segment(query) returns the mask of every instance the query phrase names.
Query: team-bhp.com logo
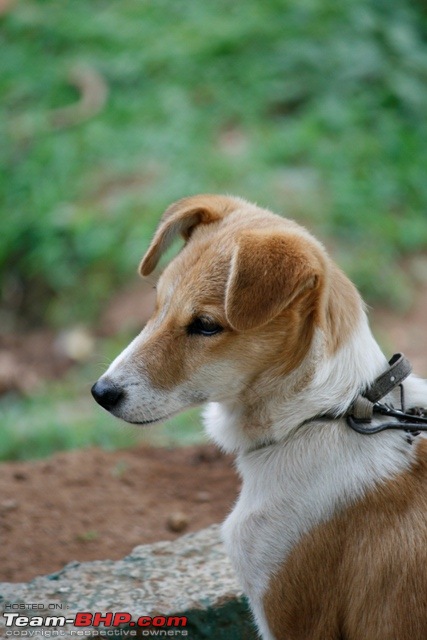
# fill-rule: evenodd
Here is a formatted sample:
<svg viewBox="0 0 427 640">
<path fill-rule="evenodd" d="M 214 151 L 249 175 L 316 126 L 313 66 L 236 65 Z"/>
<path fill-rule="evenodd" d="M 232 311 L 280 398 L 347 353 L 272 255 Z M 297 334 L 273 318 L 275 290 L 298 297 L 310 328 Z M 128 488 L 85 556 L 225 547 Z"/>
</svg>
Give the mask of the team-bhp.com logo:
<svg viewBox="0 0 427 640">
<path fill-rule="evenodd" d="M 73 625 L 76 629 L 67 631 L 67 636 L 99 636 L 108 637 L 109 633 L 117 638 L 117 630 L 121 629 L 121 636 L 166 636 L 170 637 L 177 636 L 181 637 L 189 635 L 185 629 L 188 621 L 187 616 L 143 616 L 133 619 L 131 614 L 127 612 L 112 612 L 102 613 L 78 612 L 74 617 L 60 616 L 28 616 L 15 612 L 6 612 L 2 614 L 6 619 L 5 625 L 6 629 L 6 636 L 11 637 L 15 636 L 20 637 L 41 635 L 47 637 L 51 635 L 61 636 L 60 628 L 66 625 Z M 57 630 L 55 634 L 46 634 L 46 629 Z"/>
</svg>

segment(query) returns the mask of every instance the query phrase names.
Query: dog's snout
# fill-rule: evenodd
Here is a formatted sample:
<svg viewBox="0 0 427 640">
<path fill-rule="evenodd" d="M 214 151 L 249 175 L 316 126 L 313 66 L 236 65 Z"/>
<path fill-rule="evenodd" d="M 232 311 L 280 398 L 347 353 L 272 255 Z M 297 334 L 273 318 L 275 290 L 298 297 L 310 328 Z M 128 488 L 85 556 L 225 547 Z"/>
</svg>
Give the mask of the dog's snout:
<svg viewBox="0 0 427 640">
<path fill-rule="evenodd" d="M 92 394 L 97 403 L 107 410 L 110 411 L 117 406 L 124 397 L 125 393 L 123 389 L 101 378 L 92 386 L 91 391 Z"/>
</svg>

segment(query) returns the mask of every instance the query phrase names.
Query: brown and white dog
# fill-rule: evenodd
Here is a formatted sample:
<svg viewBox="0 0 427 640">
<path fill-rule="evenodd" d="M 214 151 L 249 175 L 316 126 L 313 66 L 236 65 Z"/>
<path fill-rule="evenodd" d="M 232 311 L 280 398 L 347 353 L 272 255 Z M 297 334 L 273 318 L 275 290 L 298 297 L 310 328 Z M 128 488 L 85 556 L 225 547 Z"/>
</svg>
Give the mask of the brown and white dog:
<svg viewBox="0 0 427 640">
<path fill-rule="evenodd" d="M 422 434 L 410 440 L 402 429 L 365 436 L 350 429 L 344 419 L 311 420 L 324 413 L 341 416 L 359 393 L 387 368 L 387 362 L 369 329 L 362 299 L 352 284 L 328 256 L 321 244 L 299 225 L 236 197 L 200 195 L 174 203 L 165 213 L 139 269 L 144 276 L 150 274 L 175 236 L 180 233 L 187 243 L 158 280 L 156 310 L 140 335 L 120 354 L 94 386 L 93 393 L 98 402 L 116 416 L 135 424 L 159 422 L 189 407 L 209 402 L 204 417 L 208 434 L 226 451 L 235 452 L 243 484 L 236 506 L 223 525 L 223 539 L 248 598 L 262 637 L 266 640 L 423 640 L 427 639 L 427 440 Z M 404 383 L 407 406 L 426 406 L 427 383 L 411 375 Z M 385 401 L 399 405 L 398 389 L 387 396 Z"/>
</svg>

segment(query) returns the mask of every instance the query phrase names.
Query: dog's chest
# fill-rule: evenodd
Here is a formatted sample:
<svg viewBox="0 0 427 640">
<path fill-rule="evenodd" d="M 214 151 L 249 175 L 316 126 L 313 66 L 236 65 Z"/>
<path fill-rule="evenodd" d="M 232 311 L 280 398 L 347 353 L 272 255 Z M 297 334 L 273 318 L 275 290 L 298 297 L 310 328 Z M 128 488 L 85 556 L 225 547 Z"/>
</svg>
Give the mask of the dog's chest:
<svg viewBox="0 0 427 640">
<path fill-rule="evenodd" d="M 222 529 L 223 538 L 229 555 L 245 591 L 250 597 L 262 596 L 267 586 L 270 573 L 275 564 L 280 561 L 283 555 L 283 550 L 274 545 L 274 538 L 280 537 L 280 527 L 272 527 L 272 523 L 267 510 L 259 507 L 251 509 L 244 491 L 233 511 L 223 524 Z M 275 536 L 272 528 L 277 529 Z"/>
<path fill-rule="evenodd" d="M 328 519 L 340 502 L 339 495 L 331 495 L 328 491 L 326 479 L 319 479 L 318 473 L 293 473 L 297 470 L 291 465 L 288 473 L 280 464 L 281 472 L 275 474 L 275 467 L 283 456 L 263 456 L 264 460 L 261 470 L 258 466 L 248 474 L 244 473 L 242 492 L 234 509 L 223 525 L 223 537 L 229 556 L 244 590 L 249 599 L 250 605 L 263 640 L 274 640 L 275 636 L 271 634 L 264 605 L 264 600 L 271 586 L 271 581 L 303 535 L 324 520 Z"/>
<path fill-rule="evenodd" d="M 337 496 L 333 497 L 319 494 L 319 485 L 315 476 L 310 474 L 293 474 L 291 464 L 289 472 L 285 471 L 282 452 L 262 452 L 252 455 L 251 460 L 239 465 L 243 476 L 243 485 L 240 497 L 233 511 L 223 524 L 223 537 L 228 553 L 244 590 L 248 597 L 259 628 L 265 640 L 271 638 L 264 612 L 263 601 L 272 577 L 286 560 L 287 556 L 304 533 L 327 517 L 333 510 L 337 503 Z"/>
</svg>

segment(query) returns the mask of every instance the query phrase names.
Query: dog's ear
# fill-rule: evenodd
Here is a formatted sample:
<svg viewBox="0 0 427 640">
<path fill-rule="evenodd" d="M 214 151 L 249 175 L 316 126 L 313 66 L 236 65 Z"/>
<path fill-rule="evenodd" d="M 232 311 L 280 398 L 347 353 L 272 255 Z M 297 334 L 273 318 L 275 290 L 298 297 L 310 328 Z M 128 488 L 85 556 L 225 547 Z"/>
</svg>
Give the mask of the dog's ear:
<svg viewBox="0 0 427 640">
<path fill-rule="evenodd" d="M 139 266 L 140 275 L 147 276 L 154 270 L 161 256 L 167 249 L 177 235 L 181 234 L 185 241 L 188 241 L 193 231 L 197 225 L 211 223 L 219 220 L 238 206 L 237 199 L 230 197 L 206 194 L 191 197 L 180 200 L 169 206 L 163 215 L 160 224 L 148 249 Z"/>
<path fill-rule="evenodd" d="M 225 306 L 227 320 L 233 329 L 244 331 L 259 327 L 267 323 L 290 305 L 299 295 L 318 286 L 320 278 L 321 268 L 320 252 L 301 236 L 261 230 L 259 231 L 249 231 L 240 236 L 231 263 L 231 267 L 226 291 Z"/>
</svg>

